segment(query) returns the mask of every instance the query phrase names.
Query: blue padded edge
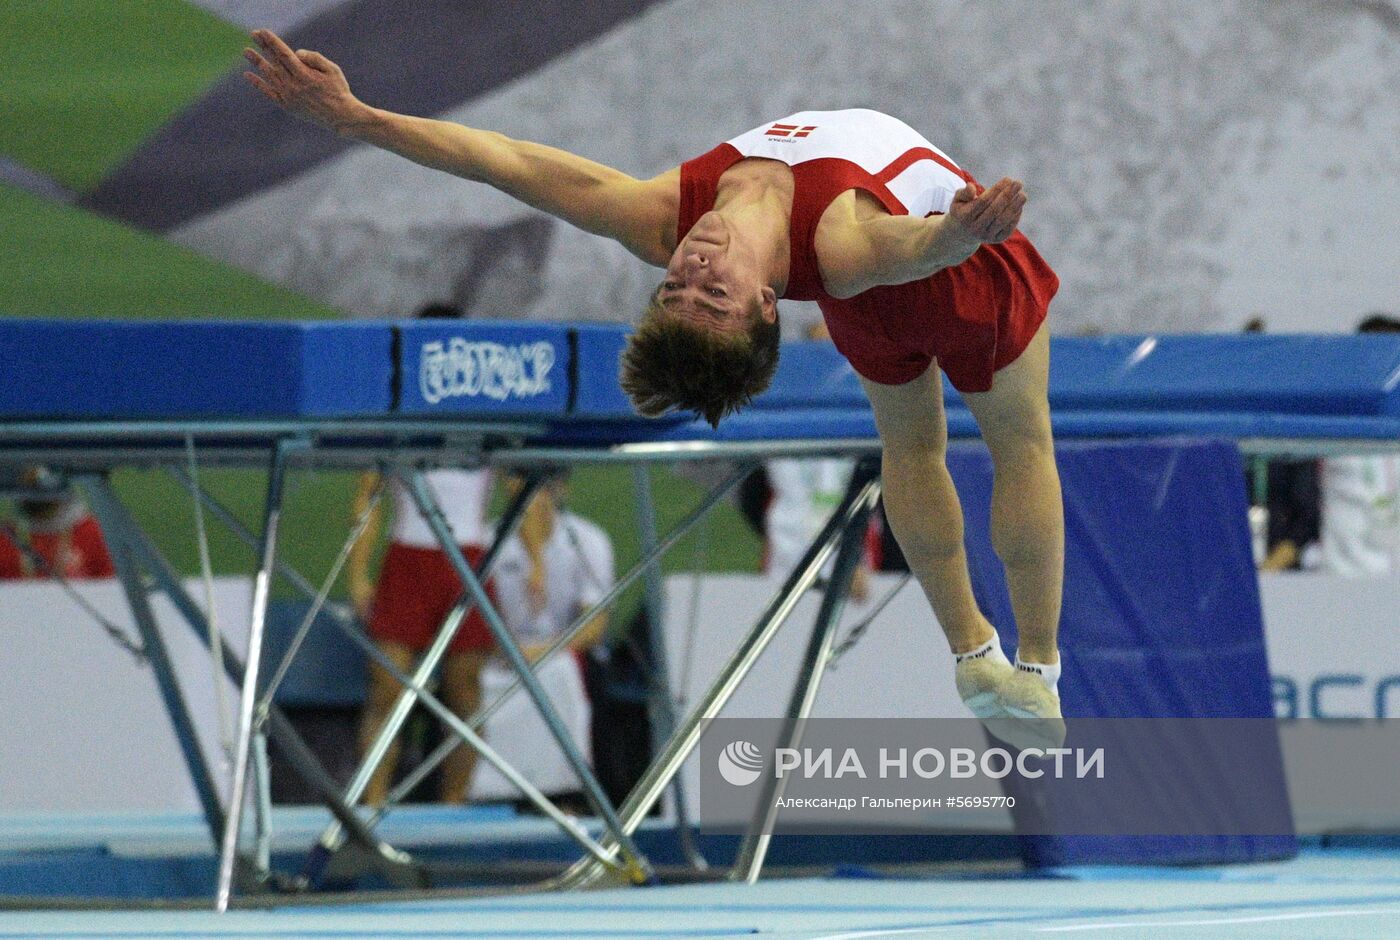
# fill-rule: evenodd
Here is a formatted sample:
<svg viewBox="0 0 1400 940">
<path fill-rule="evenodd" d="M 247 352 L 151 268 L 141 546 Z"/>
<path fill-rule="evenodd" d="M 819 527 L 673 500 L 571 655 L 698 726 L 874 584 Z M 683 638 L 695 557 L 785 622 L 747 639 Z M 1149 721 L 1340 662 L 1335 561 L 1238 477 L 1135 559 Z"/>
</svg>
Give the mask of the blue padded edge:
<svg viewBox="0 0 1400 940">
<path fill-rule="evenodd" d="M 0 322 L 0 415 L 15 418 L 160 418 L 325 417 L 383 413 L 389 407 L 391 331 L 387 324 L 356 322 L 210 322 L 14 320 Z"/>
<path fill-rule="evenodd" d="M 754 408 L 767 409 L 806 407 L 868 409 L 868 404 L 858 376 L 845 358 L 829 342 L 805 341 L 782 344 L 778 367 L 769 388 L 754 400 Z"/>
<path fill-rule="evenodd" d="M 857 375 L 845 359 L 831 344 L 823 342 L 794 342 L 783 344 L 777 371 L 769 389 L 755 399 L 753 408 L 761 410 L 796 408 L 852 408 L 867 410 L 868 406 Z M 575 405 L 571 413 L 584 418 L 637 419 L 618 383 L 620 357 L 631 329 L 621 325 L 590 324 L 575 326 L 578 361 Z"/>
<path fill-rule="evenodd" d="M 1051 407 L 1081 409 L 1271 412 L 1322 415 L 1400 415 L 1400 337 L 1377 335 L 1325 336 L 1283 335 L 1190 335 L 1052 339 Z"/>
<path fill-rule="evenodd" d="M 1188 335 L 1052 338 L 1050 396 L 1052 408 L 1075 410 L 1167 410 L 1183 412 L 1274 412 L 1294 414 L 1400 416 L 1400 337 L 1374 335 L 1350 336 Z M 754 402 L 757 408 L 816 407 L 865 407 L 859 381 L 842 355 L 827 342 L 784 343 L 779 368 L 770 389 Z M 959 396 L 944 378 L 945 397 L 952 404 Z"/>
<path fill-rule="evenodd" d="M 572 358 L 569 327 L 559 324 L 477 320 L 469 321 L 422 320 L 399 323 L 398 411 L 405 414 L 424 415 L 468 413 L 485 416 L 564 416 L 570 403 Z"/>
<path fill-rule="evenodd" d="M 1058 439 L 1181 436 L 1243 438 L 1400 440 L 1400 417 L 1349 417 L 1219 413 L 1058 411 L 1052 413 L 1052 425 Z M 793 408 L 782 411 L 753 409 L 726 419 L 716 431 L 699 421 L 672 423 L 635 418 L 629 421 L 575 421 L 553 426 L 545 442 L 573 446 L 676 441 L 727 441 L 874 438 L 875 428 L 871 411 L 812 408 Z M 975 439 L 981 436 L 970 411 L 956 403 L 947 410 L 948 435 L 954 439 Z"/>
<path fill-rule="evenodd" d="M 91 414 L 109 398 L 117 364 L 111 356 L 92 354 L 106 347 L 117 328 L 116 324 L 49 320 L 8 320 L 0 320 L 0 416 L 24 418 L 53 417 Z"/>
<path fill-rule="evenodd" d="M 621 325 L 605 324 L 582 324 L 574 327 L 576 361 L 575 376 L 575 396 L 571 414 L 586 418 L 632 419 L 637 417 L 619 383 L 620 360 L 630 329 Z"/>
<path fill-rule="evenodd" d="M 497 321 L 317 322 L 307 323 L 0 319 L 0 418 L 334 417 L 386 413 L 397 390 L 400 413 L 585 418 L 584 427 L 559 430 L 555 439 L 600 442 L 691 439 L 744 440 L 777 437 L 867 437 L 870 433 L 868 409 L 854 372 L 834 347 L 823 343 L 786 343 L 772 387 L 744 414 L 726 421 L 717 433 L 680 415 L 654 421 L 636 418 L 617 384 L 618 359 L 629 331 L 621 325 L 571 325 Z M 1186 336 L 1052 339 L 1051 402 L 1058 433 L 1071 436 L 1119 436 L 1194 433 L 1241 437 L 1400 438 L 1400 336 Z M 976 434 L 964 409 L 945 382 L 952 436 Z M 498 363 L 485 390 L 474 379 L 481 353 Z M 390 362 L 395 330 L 400 340 L 398 362 Z"/>
<path fill-rule="evenodd" d="M 1349 438 L 1377 440 L 1400 439 L 1400 416 L 1364 416 L 1356 417 L 1222 412 L 1218 413 L 1158 412 L 1069 411 L 1052 409 L 1052 425 L 1058 437 L 1117 437 L 1183 435 L 1234 438 L 1345 439 Z M 949 411 L 950 434 L 955 434 L 953 412 Z M 961 410 L 962 414 L 970 421 L 970 413 Z"/>
<path fill-rule="evenodd" d="M 393 328 L 388 322 L 362 322 L 343 325 L 357 328 L 360 335 L 357 342 L 347 342 L 345 330 L 325 328 L 343 324 L 309 324 L 302 336 L 301 365 L 301 392 L 303 407 L 299 414 L 321 416 L 352 415 L 381 415 L 391 407 L 395 369 L 393 359 Z"/>
<path fill-rule="evenodd" d="M 699 420 L 654 420 L 635 417 L 630 420 L 574 420 L 554 425 L 541 443 L 570 446 L 601 446 L 630 443 L 689 441 L 729 441 L 865 438 L 873 438 L 875 434 L 873 416 L 869 410 L 859 411 L 833 409 L 801 408 L 784 411 L 749 410 L 724 420 L 716 431 Z"/>
</svg>

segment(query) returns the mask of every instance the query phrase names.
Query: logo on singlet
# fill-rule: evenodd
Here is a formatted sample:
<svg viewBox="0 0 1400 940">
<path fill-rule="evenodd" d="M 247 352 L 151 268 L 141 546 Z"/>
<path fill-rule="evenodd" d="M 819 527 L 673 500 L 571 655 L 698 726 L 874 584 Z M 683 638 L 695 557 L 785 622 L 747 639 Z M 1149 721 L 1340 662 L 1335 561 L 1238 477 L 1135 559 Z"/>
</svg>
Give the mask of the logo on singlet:
<svg viewBox="0 0 1400 940">
<path fill-rule="evenodd" d="M 811 125 L 803 126 L 779 123 L 775 123 L 765 132 L 765 136 L 784 138 L 805 138 L 817 129 L 817 126 Z"/>
</svg>

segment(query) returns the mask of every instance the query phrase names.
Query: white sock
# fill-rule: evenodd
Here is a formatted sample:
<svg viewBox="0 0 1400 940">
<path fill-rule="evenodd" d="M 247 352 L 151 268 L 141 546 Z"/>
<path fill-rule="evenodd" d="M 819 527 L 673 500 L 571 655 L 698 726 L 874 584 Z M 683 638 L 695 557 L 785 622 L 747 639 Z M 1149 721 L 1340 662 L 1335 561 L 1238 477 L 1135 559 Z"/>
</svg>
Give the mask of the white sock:
<svg viewBox="0 0 1400 940">
<path fill-rule="evenodd" d="M 1027 663 L 1022 660 L 1018 650 L 1015 662 L 1015 669 L 1035 674 L 1043 681 L 1048 689 L 1058 697 L 1058 683 L 1061 673 L 1061 665 L 1058 661 L 1052 664 Z"/>
<path fill-rule="evenodd" d="M 999 636 L 994 629 L 993 636 L 987 641 L 974 649 L 958 654 L 954 654 L 955 663 L 959 664 L 966 660 L 980 659 L 985 658 L 993 662 L 998 662 L 1011 665 L 1001 646 Z"/>
</svg>

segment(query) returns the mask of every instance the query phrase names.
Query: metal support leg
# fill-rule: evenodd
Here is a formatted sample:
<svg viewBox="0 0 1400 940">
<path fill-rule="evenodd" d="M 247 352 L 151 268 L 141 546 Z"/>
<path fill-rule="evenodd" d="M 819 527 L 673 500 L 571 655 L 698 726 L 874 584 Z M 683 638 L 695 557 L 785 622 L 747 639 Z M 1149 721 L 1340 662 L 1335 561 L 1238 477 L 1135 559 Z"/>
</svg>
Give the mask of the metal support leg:
<svg viewBox="0 0 1400 940">
<path fill-rule="evenodd" d="M 531 668 L 537 675 L 540 668 L 561 650 L 569 648 L 574 640 L 598 614 L 609 609 L 617 598 L 707 516 L 709 512 L 737 486 L 752 468 L 744 465 L 708 493 L 695 508 L 673 527 L 661 541 L 642 553 L 642 557 L 613 584 L 612 588 L 589 609 L 579 614 L 574 620 L 532 664 Z M 377 822 L 387 810 L 406 796 L 460 743 L 460 739 L 452 738 L 445 741 L 409 775 L 391 791 L 385 805 L 371 817 L 371 824 Z M 479 732 L 494 714 L 521 688 L 521 681 L 517 678 L 471 718 L 470 727 Z"/>
<path fill-rule="evenodd" d="M 266 731 L 260 727 L 254 734 L 252 741 L 252 765 L 255 778 L 255 847 L 254 859 L 259 878 L 266 879 L 270 871 L 271 810 L 270 773 Z"/>
<path fill-rule="evenodd" d="M 287 758 L 293 769 L 311 788 L 356 841 L 385 862 L 387 873 L 393 875 L 395 866 L 400 868 L 410 861 L 409 857 L 375 838 L 368 828 L 340 798 L 339 787 L 295 730 L 281 710 L 274 706 L 267 710 L 267 729 L 272 740 Z M 150 574 L 159 590 L 164 593 L 201 643 L 208 644 L 209 632 L 205 614 L 185 589 L 173 567 L 137 526 L 123 507 L 112 497 L 106 504 L 108 514 L 129 537 L 129 546 L 136 559 Z M 222 639 L 225 674 L 235 683 L 241 685 L 245 676 L 241 657 Z M 217 845 L 220 837 L 217 833 L 213 841 Z"/>
<path fill-rule="evenodd" d="M 247 654 L 240 699 L 239 717 L 228 809 L 220 855 L 215 907 L 220 913 L 227 910 L 232 893 L 234 872 L 249 763 L 257 685 L 272 571 L 274 565 L 287 461 L 290 452 L 300 446 L 298 442 L 280 441 L 275 446 L 269 468 L 264 528 L 259 556 L 259 567 L 255 575 Z"/>
<path fill-rule="evenodd" d="M 145 651 L 210 831 L 213 844 L 218 845 L 224 822 L 224 812 L 192 720 L 149 601 L 149 594 L 132 548 L 132 524 L 120 507 L 106 480 L 98 476 L 85 476 L 78 479 L 88 503 L 106 536 L 116 573 L 122 585 L 144 646 Z"/>
<path fill-rule="evenodd" d="M 468 594 L 458 601 L 448 614 L 429 647 L 425 650 L 380 730 L 363 757 L 344 793 L 344 800 L 351 805 L 357 803 L 418 699 L 418 692 L 431 678 L 447 651 L 460 625 L 476 604 Z M 492 544 L 481 562 L 479 575 L 486 577 L 499 552 L 522 518 L 525 509 L 543 481 L 540 475 L 531 475 L 510 505 L 498 524 Z M 319 876 L 330 856 L 343 842 L 339 825 L 333 822 L 321 835 L 307 860 L 306 873 L 314 879 Z"/>
<path fill-rule="evenodd" d="M 617 814 L 558 714 L 544 689 L 534 675 L 520 647 L 493 607 L 480 580 L 467 562 L 431 492 L 421 471 L 412 471 L 407 480 L 420 513 L 428 524 L 484 618 L 506 660 L 517 674 L 578 778 L 592 807 L 612 835 L 632 880 L 644 884 L 653 877 L 650 867 L 622 826 Z"/>
<path fill-rule="evenodd" d="M 369 831 L 384 815 L 384 808 L 378 809 L 366 823 L 345 806 L 358 799 L 369 778 L 366 773 L 365 781 L 347 788 L 343 801 L 338 790 L 328 802 L 336 818 L 322 834 L 308 856 L 304 868 L 305 877 L 314 882 L 324 870 L 332 854 L 344 842 L 344 830 L 348 827 L 352 836 L 391 863 L 405 864 L 410 858 L 381 841 L 374 842 Z M 544 480 L 543 474 L 529 474 L 520 492 L 507 508 L 497 525 L 492 543 L 481 562 L 481 577 L 487 576 L 506 541 L 515 530 L 527 505 Z M 256 550 L 258 539 L 235 515 L 181 471 L 175 469 L 170 472 L 180 482 L 247 547 Z M 407 702 L 410 708 L 443 653 L 433 656 L 430 648 L 412 678 L 396 676 L 406 688 L 398 703 Z M 474 604 L 469 598 L 462 598 L 447 615 L 435 641 L 441 641 L 444 648 Z M 275 570 L 313 602 L 319 598 L 320 592 L 296 570 L 279 561 Z M 337 627 L 353 642 L 362 647 L 371 658 L 376 658 L 379 650 L 351 625 L 337 617 Z M 460 735 L 444 743 L 435 753 L 444 756 L 462 741 Z M 508 779 L 517 773 L 502 761 L 498 768 Z M 560 823 L 571 836 L 577 837 L 578 833 L 570 820 Z M 367 764 L 371 769 L 380 758 L 366 759 L 357 771 L 357 778 Z M 592 855 L 603 856 L 596 844 L 583 844 Z M 542 809 L 549 815 L 558 814 L 557 810 L 550 804 Z M 379 663 L 394 674 L 393 665 L 381 658 Z M 528 782 L 520 789 L 533 800 Z M 381 733 L 380 741 L 392 741 L 392 734 Z M 322 786 L 312 783 L 320 794 Z"/>
<path fill-rule="evenodd" d="M 184 486 L 210 513 L 221 521 L 238 540 L 255 553 L 259 550 L 260 538 L 251 532 L 235 514 L 200 486 L 186 473 L 178 467 L 165 467 L 169 475 Z M 319 592 L 309 581 L 294 568 L 281 559 L 277 559 L 274 570 L 298 591 L 314 602 Z"/>
<path fill-rule="evenodd" d="M 347 630 L 346 635 L 398 682 L 416 695 L 417 699 L 464 742 L 475 749 L 529 800 L 592 856 L 611 867 L 618 867 L 612 858 L 616 850 L 606 850 L 587 833 L 577 822 L 566 815 L 497 752 L 468 724 L 419 683 L 403 673 L 377 648 L 372 640 L 356 631 Z"/>
<path fill-rule="evenodd" d="M 818 612 L 789 702 L 778 741 L 780 747 L 799 748 L 827 663 L 852 579 L 861 558 L 867 522 L 879 494 L 878 482 L 843 535 L 831 577 Z M 778 812 L 778 803 L 786 788 L 787 778 L 772 774 L 771 770 L 761 778 L 763 782 L 752 824 L 740 848 L 729 880 L 756 883 L 765 858 Z M 852 492 L 878 476 L 878 464 L 866 459 L 855 468 L 849 488 Z"/>
<path fill-rule="evenodd" d="M 855 516 L 865 511 L 864 506 L 876 484 L 871 480 L 854 493 L 849 493 L 782 586 L 773 601 L 712 683 L 701 702 L 689 715 L 661 753 L 654 760 L 621 809 L 620 816 L 627 833 L 635 831 L 709 726 L 790 614 L 801 597 L 817 578 L 821 569 Z M 581 887 L 591 883 L 603 872 L 591 859 L 582 859 L 558 880 L 560 886 Z"/>
<path fill-rule="evenodd" d="M 649 661 L 643 664 L 648 671 L 648 714 L 652 746 L 671 737 L 675 726 L 674 701 L 669 678 L 663 626 L 664 607 L 661 562 L 658 556 L 646 569 L 644 600 L 648 630 Z M 644 554 L 653 554 L 657 543 L 656 516 L 651 480 L 651 468 L 645 464 L 637 464 L 633 469 L 636 510 L 641 549 Z M 682 851 L 691 867 L 704 872 L 710 866 L 694 842 L 682 778 L 678 774 L 672 782 L 672 797 L 675 803 L 676 831 Z"/>
</svg>

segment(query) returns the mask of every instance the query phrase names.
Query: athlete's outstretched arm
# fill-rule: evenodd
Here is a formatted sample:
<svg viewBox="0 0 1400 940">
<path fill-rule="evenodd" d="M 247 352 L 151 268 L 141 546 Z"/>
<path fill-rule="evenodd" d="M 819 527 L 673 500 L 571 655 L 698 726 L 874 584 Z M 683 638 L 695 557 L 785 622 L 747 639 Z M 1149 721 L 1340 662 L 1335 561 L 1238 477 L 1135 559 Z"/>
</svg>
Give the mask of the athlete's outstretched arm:
<svg viewBox="0 0 1400 940">
<path fill-rule="evenodd" d="M 243 52 L 253 70 L 243 73 L 252 85 L 288 112 L 345 136 L 389 150 L 417 163 L 489 185 L 589 232 L 617 240 L 644 260 L 663 267 L 671 254 L 677 184 L 673 172 L 645 181 L 563 150 L 449 122 L 398 114 L 367 106 L 354 96 L 340 67 L 316 51 L 292 50 L 269 29 L 252 33 L 259 48 Z"/>
<path fill-rule="evenodd" d="M 1006 177 L 980 193 L 970 184 L 957 191 L 946 214 L 921 218 L 883 214 L 857 216 L 854 201 L 837 204 L 851 214 L 819 230 L 817 248 L 826 287 L 836 297 L 849 297 L 874 287 L 915 281 L 968 259 L 983 243 L 998 243 L 1012 236 L 1027 200 L 1021 182 Z"/>
</svg>

